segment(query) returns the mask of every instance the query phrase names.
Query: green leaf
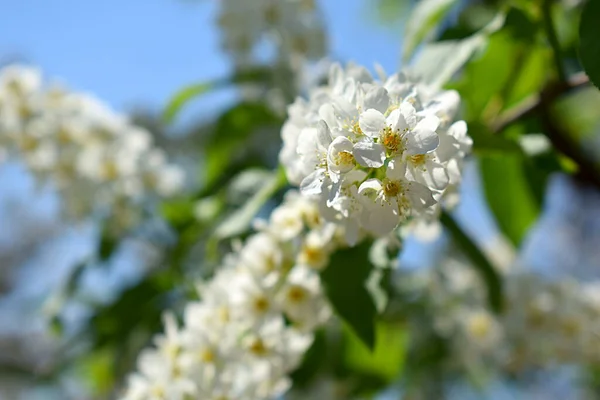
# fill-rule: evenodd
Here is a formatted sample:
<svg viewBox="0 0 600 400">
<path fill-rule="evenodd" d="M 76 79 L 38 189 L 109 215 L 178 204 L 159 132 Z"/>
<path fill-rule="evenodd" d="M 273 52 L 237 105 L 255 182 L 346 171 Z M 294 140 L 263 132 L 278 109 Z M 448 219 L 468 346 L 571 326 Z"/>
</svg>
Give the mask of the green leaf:
<svg viewBox="0 0 600 400">
<path fill-rule="evenodd" d="M 163 113 L 163 119 L 168 123 L 172 122 L 177 115 L 178 115 L 182 108 L 195 98 L 217 87 L 223 83 L 220 81 L 210 81 L 205 83 L 193 84 L 185 87 L 176 93 L 171 99 L 167 105 Z"/>
<path fill-rule="evenodd" d="M 398 378 L 404 365 L 404 361 L 406 354 L 407 333 L 402 324 L 383 321 L 378 321 L 375 328 L 376 342 L 376 346 L 372 349 L 366 347 L 364 343 L 352 330 L 345 327 L 344 332 L 344 344 L 343 357 L 344 367 L 351 371 L 377 378 L 383 388 Z"/>
<path fill-rule="evenodd" d="M 177 92 L 171 99 L 163 112 L 163 120 L 168 123 L 172 122 L 182 109 L 186 105 L 192 100 L 199 96 L 204 94 L 212 90 L 218 89 L 233 84 L 239 84 L 251 82 L 263 82 L 267 81 L 271 74 L 270 69 L 262 67 L 251 69 L 238 72 L 231 77 L 224 79 L 216 79 L 211 81 L 188 85 Z"/>
<path fill-rule="evenodd" d="M 266 150 L 265 143 L 278 143 L 280 132 L 279 128 L 283 121 L 264 104 L 259 102 L 242 102 L 223 113 L 217 121 L 214 130 L 208 138 L 205 147 L 205 162 L 202 170 L 205 180 L 204 185 L 210 186 L 226 172 L 231 165 L 243 163 L 253 157 L 264 157 Z M 258 134 L 262 134 L 260 143 L 254 139 Z"/>
<path fill-rule="evenodd" d="M 315 337 L 311 346 L 304 355 L 302 363 L 290 376 L 293 381 L 294 388 L 307 386 L 318 374 L 324 366 L 327 360 L 328 352 L 328 346 L 326 334 L 325 330 L 320 330 L 315 333 Z"/>
<path fill-rule="evenodd" d="M 444 19 L 448 12 L 458 0 L 421 0 L 416 5 L 409 17 L 405 32 L 403 48 L 403 60 L 405 61 L 409 59 L 418 45 L 422 42 L 427 39 L 439 24 Z"/>
<path fill-rule="evenodd" d="M 329 266 L 321 272 L 321 276 L 325 291 L 337 315 L 349 325 L 361 341 L 370 349 L 375 349 L 375 320 L 377 313 L 375 304 L 366 287 L 367 281 L 373 267 L 369 260 L 370 243 L 368 241 L 356 247 L 337 251 L 331 258 Z"/>
<path fill-rule="evenodd" d="M 265 203 L 280 189 L 286 184 L 285 172 L 281 169 L 271 174 L 269 179 L 264 180 L 260 188 L 244 205 L 229 216 L 217 226 L 214 236 L 216 240 L 232 237 L 244 233 L 250 226 L 253 219 Z"/>
<path fill-rule="evenodd" d="M 179 232 L 183 231 L 191 223 L 195 222 L 195 212 L 194 214 L 195 205 L 193 201 L 186 198 L 174 199 L 161 204 L 161 214 L 170 225 Z"/>
<path fill-rule="evenodd" d="M 493 134 L 487 126 L 479 122 L 473 122 L 468 125 L 469 134 L 473 140 L 473 153 L 477 155 L 499 155 L 507 153 L 518 154 L 522 154 L 522 151 L 518 143 L 503 136 L 504 135 Z"/>
<path fill-rule="evenodd" d="M 504 302 L 503 295 L 502 280 L 495 268 L 484 254 L 448 213 L 442 212 L 440 219 L 441 222 L 451 235 L 452 238 L 471 261 L 473 265 L 477 270 L 486 285 L 487 289 L 488 302 L 492 310 L 498 313 L 502 311 Z"/>
<path fill-rule="evenodd" d="M 600 1 L 596 0 L 589 0 L 583 8 L 581 15 L 581 22 L 579 26 L 579 56 L 583 68 L 597 88 L 600 88 L 600 24 L 597 22 L 600 21 Z"/>
<path fill-rule="evenodd" d="M 506 154 L 501 157 L 488 156 L 479 158 L 479 163 L 484 192 L 488 203 L 502 232 L 518 247 L 528 231 L 537 219 L 540 211 L 540 206 L 527 178 L 527 165 L 523 156 Z"/>
<path fill-rule="evenodd" d="M 467 38 L 460 40 L 450 40 L 428 44 L 424 47 L 419 56 L 411 66 L 410 69 L 426 83 L 434 87 L 442 87 L 470 60 L 472 56 L 486 45 L 488 36 L 502 27 L 505 18 L 504 14 L 500 13 L 487 25 L 475 34 Z"/>
</svg>

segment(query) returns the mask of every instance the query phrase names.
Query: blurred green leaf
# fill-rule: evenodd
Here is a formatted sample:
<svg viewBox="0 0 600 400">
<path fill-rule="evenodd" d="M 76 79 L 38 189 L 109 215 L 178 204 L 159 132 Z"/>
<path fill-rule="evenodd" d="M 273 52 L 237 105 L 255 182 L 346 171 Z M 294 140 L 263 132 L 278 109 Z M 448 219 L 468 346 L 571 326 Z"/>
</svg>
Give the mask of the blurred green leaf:
<svg viewBox="0 0 600 400">
<path fill-rule="evenodd" d="M 458 40 L 449 40 L 432 43 L 425 45 L 413 64 L 410 69 L 416 73 L 426 83 L 434 87 L 440 87 L 446 84 L 471 58 L 476 52 L 480 50 L 486 45 L 488 36 L 495 32 L 503 26 L 505 16 L 500 12 L 489 24 L 475 34 L 464 39 Z"/>
<path fill-rule="evenodd" d="M 185 106 L 192 100 L 210 91 L 224 87 L 231 84 L 239 84 L 253 82 L 263 82 L 267 81 L 271 73 L 269 69 L 264 67 L 240 71 L 231 77 L 224 79 L 217 79 L 210 81 L 189 85 L 178 91 L 170 100 L 163 112 L 163 120 L 168 123 L 172 122 L 182 109 Z"/>
<path fill-rule="evenodd" d="M 502 280 L 495 268 L 484 254 L 466 233 L 462 229 L 448 213 L 442 212 L 440 219 L 441 222 L 451 235 L 452 238 L 470 260 L 485 283 L 487 290 L 488 302 L 491 309 L 497 313 L 501 312 L 504 306 L 503 289 Z"/>
<path fill-rule="evenodd" d="M 286 178 L 282 168 L 272 173 L 270 177 L 262 182 L 260 188 L 242 207 L 238 209 L 217 226 L 214 236 L 216 240 L 232 237 L 243 233 L 248 230 L 253 219 L 265 203 L 280 189 L 287 183 Z"/>
<path fill-rule="evenodd" d="M 587 4 L 585 5 L 581 14 L 581 22 L 579 26 L 579 56 L 583 68 L 597 88 L 600 88 L 600 1 L 596 0 L 588 0 Z"/>
<path fill-rule="evenodd" d="M 406 61 L 411 57 L 415 49 L 434 32 L 436 28 L 443 20 L 449 11 L 457 2 L 457 0 L 419 0 L 409 16 L 404 37 L 403 48 L 403 60 Z"/>
<path fill-rule="evenodd" d="M 264 104 L 259 102 L 243 102 L 231 108 L 220 116 L 211 135 L 207 139 L 205 146 L 205 162 L 202 170 L 205 180 L 204 185 L 210 186 L 224 174 L 228 172 L 230 166 L 236 164 L 244 165 L 245 161 L 253 157 L 262 156 L 268 147 L 263 143 L 273 143 L 277 145 L 279 138 L 279 128 L 283 122 L 281 118 L 273 113 L 273 111 Z M 257 135 L 265 132 L 273 135 L 265 138 L 259 143 L 252 141 Z M 239 167 L 234 173 L 240 172 Z"/>
<path fill-rule="evenodd" d="M 375 328 L 376 344 L 373 349 L 366 347 L 363 341 L 352 330 L 345 327 L 344 332 L 344 339 L 345 339 L 343 356 L 346 368 L 368 375 L 374 376 L 380 379 L 384 385 L 389 384 L 398 378 L 403 367 L 406 349 L 407 335 L 402 323 L 395 323 L 384 321 L 378 321 Z"/>
<path fill-rule="evenodd" d="M 469 134 L 473 140 L 473 153 L 477 155 L 498 155 L 506 153 L 521 154 L 522 150 L 516 142 L 501 135 L 495 134 L 485 125 L 479 122 L 473 122 L 468 125 Z"/>
<path fill-rule="evenodd" d="M 326 334 L 325 330 L 320 330 L 315 333 L 314 341 L 311 346 L 304 355 L 302 363 L 300 365 L 290 376 L 293 382 L 294 387 L 303 387 L 309 384 L 321 371 L 327 359 L 328 353 L 328 346 Z"/>
<path fill-rule="evenodd" d="M 479 164 L 484 192 L 489 206 L 493 213 L 501 231 L 518 247 L 528 231 L 537 219 L 540 211 L 540 207 L 527 178 L 527 165 L 523 156 L 506 154 L 500 157 L 486 156 L 479 157 Z"/>
<path fill-rule="evenodd" d="M 163 120 L 168 123 L 172 122 L 179 113 L 183 107 L 195 98 L 218 87 L 224 83 L 218 80 L 216 81 L 211 81 L 197 84 L 193 84 L 185 87 L 176 93 L 171 99 L 167 105 L 163 113 Z"/>
<path fill-rule="evenodd" d="M 369 349 L 375 349 L 375 320 L 377 313 L 375 304 L 365 285 L 374 266 L 369 262 L 369 250 L 372 243 L 368 241 L 356 247 L 337 251 L 333 255 L 327 268 L 321 272 L 321 276 L 325 291 L 337 315 L 351 327 L 357 336 Z"/>
<path fill-rule="evenodd" d="M 191 199 L 184 198 L 180 199 L 174 199 L 161 204 L 161 214 L 172 227 L 179 232 L 185 229 L 191 223 L 195 221 L 194 209 L 195 205 Z"/>
</svg>

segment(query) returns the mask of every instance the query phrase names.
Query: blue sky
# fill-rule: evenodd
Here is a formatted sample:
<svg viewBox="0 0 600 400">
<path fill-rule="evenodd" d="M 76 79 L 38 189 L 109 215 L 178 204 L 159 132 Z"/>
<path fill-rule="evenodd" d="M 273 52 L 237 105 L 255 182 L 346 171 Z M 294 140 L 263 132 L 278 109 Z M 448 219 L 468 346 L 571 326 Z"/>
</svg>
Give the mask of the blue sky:
<svg viewBox="0 0 600 400">
<path fill-rule="evenodd" d="M 215 22 L 218 0 L 112 0 L 92 1 L 70 0 L 22 0 L 5 3 L 2 7 L 2 23 L 0 27 L 0 62 L 19 57 L 42 67 L 48 76 L 62 78 L 73 88 L 92 92 L 122 111 L 136 105 L 145 105 L 159 109 L 177 89 L 187 84 L 226 75 L 230 68 L 229 59 L 219 50 L 219 34 Z M 329 25 L 332 56 L 340 60 L 353 60 L 369 66 L 377 62 L 390 71 L 396 68 L 399 57 L 400 27 L 381 27 L 377 20 L 372 0 L 329 0 L 320 2 Z"/>
</svg>

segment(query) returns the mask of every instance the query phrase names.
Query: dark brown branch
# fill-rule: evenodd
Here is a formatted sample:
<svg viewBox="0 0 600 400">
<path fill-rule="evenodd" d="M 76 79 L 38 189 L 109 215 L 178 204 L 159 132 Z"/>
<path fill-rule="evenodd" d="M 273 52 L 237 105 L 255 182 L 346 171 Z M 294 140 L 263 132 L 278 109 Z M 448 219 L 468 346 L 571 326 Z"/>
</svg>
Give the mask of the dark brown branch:
<svg viewBox="0 0 600 400">
<path fill-rule="evenodd" d="M 547 86 L 540 94 L 534 95 L 526 99 L 517 106 L 503 113 L 492 126 L 492 131 L 499 134 L 507 127 L 528 116 L 538 116 L 544 133 L 557 151 L 572 159 L 579 166 L 578 177 L 600 189 L 600 171 L 595 163 L 584 153 L 580 147 L 553 117 L 552 104 L 561 96 L 573 90 L 589 84 L 589 78 L 583 72 L 573 76 L 565 82 L 556 82 Z"/>
</svg>

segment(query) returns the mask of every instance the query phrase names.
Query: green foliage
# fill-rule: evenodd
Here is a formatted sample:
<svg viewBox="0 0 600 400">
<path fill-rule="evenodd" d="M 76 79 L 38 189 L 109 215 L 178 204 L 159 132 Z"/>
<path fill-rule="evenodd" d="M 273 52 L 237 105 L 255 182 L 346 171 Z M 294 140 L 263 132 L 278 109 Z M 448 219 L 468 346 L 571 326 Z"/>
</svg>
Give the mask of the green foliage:
<svg viewBox="0 0 600 400">
<path fill-rule="evenodd" d="M 185 87 L 175 94 L 164 109 L 163 118 L 166 122 L 172 122 L 186 104 L 195 98 L 212 90 L 221 85 L 221 81 L 212 81 L 203 83 L 193 84 Z"/>
<path fill-rule="evenodd" d="M 353 248 L 338 251 L 332 255 L 329 265 L 321 274 L 322 280 L 326 294 L 336 312 L 352 329 L 364 344 L 370 349 L 374 349 L 376 340 L 375 331 L 375 320 L 377 313 L 375 303 L 366 287 L 366 283 L 373 268 L 369 260 L 369 251 L 371 243 L 367 242 Z"/>
<path fill-rule="evenodd" d="M 259 102 L 242 102 L 222 114 L 217 121 L 211 134 L 207 139 L 204 147 L 205 162 L 203 167 L 204 185 L 210 185 L 223 174 L 227 172 L 229 167 L 236 164 L 243 165 L 250 159 L 258 157 L 266 158 L 264 152 L 264 143 L 279 143 L 279 128 L 282 123 L 281 118 L 273 113 L 267 105 Z M 255 141 L 257 134 L 265 135 L 260 144 Z M 244 168 L 237 168 L 235 172 L 239 172 Z"/>
<path fill-rule="evenodd" d="M 265 68 L 255 68 L 238 72 L 229 78 L 223 79 L 217 79 L 186 86 L 178 91 L 169 101 L 163 112 L 163 121 L 171 123 L 186 105 L 191 101 L 211 91 L 233 84 L 238 84 L 254 82 L 265 82 L 269 76 L 269 70 Z"/>
<path fill-rule="evenodd" d="M 421 0 L 416 5 L 408 19 L 404 37 L 403 50 L 403 57 L 404 61 L 408 60 L 414 52 L 415 49 L 434 32 L 437 27 L 444 19 L 451 8 L 456 4 L 457 0 Z"/>
<path fill-rule="evenodd" d="M 486 285 L 487 290 L 488 302 L 492 310 L 498 313 L 502 311 L 504 304 L 502 279 L 494 267 L 483 253 L 471 239 L 454 220 L 448 213 L 442 212 L 440 219 L 441 222 L 451 235 L 452 238 L 470 260 Z"/>
<path fill-rule="evenodd" d="M 369 377 L 380 382 L 383 387 L 397 379 L 404 365 L 407 337 L 406 333 L 402 324 L 383 321 L 378 321 L 375 328 L 376 344 L 373 349 L 367 348 L 364 343 L 351 329 L 343 328 L 344 342 L 343 361 L 346 369 Z"/>
<path fill-rule="evenodd" d="M 247 200 L 245 204 L 229 216 L 218 225 L 214 233 L 214 238 L 217 240 L 232 237 L 243 233 L 248 230 L 253 219 L 266 202 L 280 189 L 287 183 L 283 169 L 279 170 L 271 174 L 268 178 L 261 182 L 257 189 L 255 194 Z"/>
<path fill-rule="evenodd" d="M 446 84 L 471 58 L 475 54 L 482 49 L 486 45 L 488 36 L 502 27 L 504 22 L 504 13 L 499 13 L 495 18 L 479 31 L 468 37 L 458 40 L 448 40 L 432 43 L 425 46 L 411 67 L 424 81 L 434 87 L 440 87 Z"/>
<path fill-rule="evenodd" d="M 518 246 L 538 217 L 540 210 L 539 204 L 526 176 L 526 170 L 527 166 L 523 157 L 516 155 L 505 155 L 501 157 L 479 157 L 479 165 L 486 199 L 490 208 L 493 212 L 500 229 L 514 244 Z"/>
<path fill-rule="evenodd" d="M 590 79 L 596 87 L 600 88 L 600 27 L 599 23 L 600 19 L 600 2 L 596 0 L 588 0 L 583 10 L 581 20 L 579 31 L 580 37 L 579 55 L 583 66 Z"/>
</svg>

